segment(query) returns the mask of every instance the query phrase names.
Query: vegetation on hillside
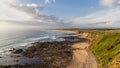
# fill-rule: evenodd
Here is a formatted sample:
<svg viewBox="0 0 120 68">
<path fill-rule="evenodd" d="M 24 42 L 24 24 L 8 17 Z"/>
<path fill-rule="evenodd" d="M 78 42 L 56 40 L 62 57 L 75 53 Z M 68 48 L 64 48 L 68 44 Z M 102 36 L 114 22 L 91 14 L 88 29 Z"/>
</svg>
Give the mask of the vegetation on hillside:
<svg viewBox="0 0 120 68">
<path fill-rule="evenodd" d="M 96 57 L 96 59 L 98 63 L 98 67 L 101 68 L 120 68 L 120 31 L 115 31 L 111 30 L 113 31 L 98 31 L 92 32 L 90 33 L 91 37 L 94 37 L 90 47 L 91 51 L 93 52 Z"/>
</svg>

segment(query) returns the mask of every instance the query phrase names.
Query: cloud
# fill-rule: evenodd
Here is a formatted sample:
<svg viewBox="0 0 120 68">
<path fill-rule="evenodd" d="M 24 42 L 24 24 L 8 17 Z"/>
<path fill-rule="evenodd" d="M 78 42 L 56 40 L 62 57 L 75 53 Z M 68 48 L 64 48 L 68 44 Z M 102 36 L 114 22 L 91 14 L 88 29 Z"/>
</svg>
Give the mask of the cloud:
<svg viewBox="0 0 120 68">
<path fill-rule="evenodd" d="M 13 21 L 12 19 L 12 22 L 16 22 L 21 23 L 23 22 L 26 26 L 26 24 L 30 25 L 37 26 L 39 25 L 40 27 L 43 26 L 54 28 L 63 26 L 61 23 L 65 20 L 62 19 L 51 15 L 47 15 L 41 14 L 41 11 L 45 8 L 43 6 L 33 3 L 31 4 L 24 4 L 16 5 L 10 4 L 11 7 L 15 9 L 21 13 L 24 13 L 22 14 L 30 17 L 25 19 L 24 20 L 19 22 L 20 21 Z M 11 20 L 7 21 L 7 22 L 11 22 L 9 21 Z"/>
<path fill-rule="evenodd" d="M 41 10 L 44 8 L 40 5 L 38 5 L 34 3 L 30 4 L 26 4 L 14 5 L 9 5 L 14 8 L 15 8 L 20 11 L 31 14 L 38 14 L 40 10 Z"/>
<path fill-rule="evenodd" d="M 100 5 L 107 7 L 112 7 L 116 6 L 120 4 L 120 0 L 100 0 Z"/>
<path fill-rule="evenodd" d="M 0 20 L 9 20 L 7 19 L 11 20 L 9 19 L 14 20 L 18 20 L 27 18 L 28 16 L 25 15 L 21 12 L 17 10 L 10 6 L 12 4 L 17 4 L 15 3 L 19 0 L 1 0 L 0 3 Z"/>
<path fill-rule="evenodd" d="M 110 8 L 102 10 L 89 14 L 85 16 L 79 17 L 77 17 L 71 20 L 65 22 L 67 22 L 66 25 L 67 23 L 69 28 L 70 27 L 75 28 L 73 27 L 80 28 L 119 28 L 120 26 L 120 18 L 119 20 L 120 16 L 120 5 L 119 7 L 120 3 L 120 0 L 100 0 L 100 4 L 105 7 L 110 7 Z"/>
<path fill-rule="evenodd" d="M 22 4 L 18 4 L 14 3 L 17 1 L 15 0 L 10 0 L 12 1 L 6 0 L 0 0 L 3 2 L 0 2 L 0 10 L 1 8 L 0 12 L 0 16 L 1 14 L 0 19 L 0 26 L 2 30 L 4 26 L 5 29 L 6 27 L 7 29 L 8 25 L 12 28 L 16 27 L 16 26 L 20 27 L 18 26 L 23 26 L 25 27 L 26 25 L 26 29 L 28 27 L 33 27 L 31 26 L 35 27 L 44 28 L 49 28 L 47 27 L 52 28 L 56 28 L 61 27 L 64 25 L 62 24 L 61 24 L 64 20 L 57 17 L 51 15 L 47 15 L 41 14 L 41 11 L 45 8 L 41 5 L 39 5 L 35 3 Z M 2 24 L 5 23 L 7 24 Z M 53 1 L 54 3 L 54 0 Z M 13 25 L 14 24 L 16 25 Z"/>
<path fill-rule="evenodd" d="M 57 0 L 44 0 L 46 1 L 44 2 L 49 4 L 53 2 L 53 3 Z"/>
<path fill-rule="evenodd" d="M 120 16 L 120 9 L 119 5 L 118 7 L 110 9 L 104 10 L 99 11 L 88 15 L 83 17 L 78 17 L 69 21 L 70 22 L 72 23 L 68 23 L 73 26 L 71 27 L 85 27 L 83 28 L 87 27 L 92 28 L 96 27 L 100 28 L 103 27 L 101 28 L 106 27 L 115 27 L 113 28 L 118 27 L 120 27 L 120 18 L 119 20 Z"/>
<path fill-rule="evenodd" d="M 13 27 L 18 28 L 16 27 L 22 28 L 22 26 L 31 28 L 35 27 L 44 28 L 76 28 L 74 27 L 79 28 L 95 28 L 100 27 L 98 28 L 110 27 L 114 28 L 116 27 L 120 27 L 120 19 L 119 21 L 120 15 L 120 6 L 116 6 L 115 5 L 120 3 L 120 0 L 101 0 L 101 4 L 102 6 L 111 7 L 115 6 L 114 8 L 111 8 L 103 10 L 93 13 L 90 14 L 86 16 L 80 17 L 75 18 L 71 20 L 65 20 L 55 16 L 51 15 L 46 15 L 41 13 L 42 10 L 44 10 L 44 7 L 42 5 L 34 3 L 22 4 L 19 5 L 15 3 L 17 1 L 15 0 L 1 0 L 0 5 L 0 16 L 1 14 L 0 19 L 0 28 L 1 26 L 0 30 L 1 29 L 8 27 L 11 28 Z M 55 0 L 45 0 L 46 4 L 47 3 L 55 2 Z M 7 23 L 5 24 L 2 23 Z"/>
</svg>

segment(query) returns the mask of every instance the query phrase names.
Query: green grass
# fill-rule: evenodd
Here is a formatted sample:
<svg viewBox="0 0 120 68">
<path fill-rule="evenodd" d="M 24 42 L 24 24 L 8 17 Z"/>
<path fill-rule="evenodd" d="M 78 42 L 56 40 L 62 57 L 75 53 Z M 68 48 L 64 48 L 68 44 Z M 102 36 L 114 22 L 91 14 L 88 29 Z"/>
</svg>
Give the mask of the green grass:
<svg viewBox="0 0 120 68">
<path fill-rule="evenodd" d="M 120 55 L 120 32 L 112 32 L 114 31 L 110 32 L 111 31 L 107 32 L 94 32 L 96 33 L 93 32 L 91 33 L 94 38 L 94 39 L 91 44 L 90 48 L 92 52 L 93 52 L 96 57 L 98 63 L 98 67 L 101 68 L 108 68 L 109 67 L 108 63 L 109 65 L 116 57 L 116 56 Z"/>
</svg>

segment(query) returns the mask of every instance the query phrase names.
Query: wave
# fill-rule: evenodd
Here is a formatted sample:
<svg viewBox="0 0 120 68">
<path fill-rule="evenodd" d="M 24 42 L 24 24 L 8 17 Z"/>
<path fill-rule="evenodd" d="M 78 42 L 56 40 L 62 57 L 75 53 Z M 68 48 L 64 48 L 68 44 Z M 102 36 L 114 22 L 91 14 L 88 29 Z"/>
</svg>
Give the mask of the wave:
<svg viewBox="0 0 120 68">
<path fill-rule="evenodd" d="M 58 38 L 55 36 L 44 36 L 42 37 L 30 38 L 24 41 L 38 41 L 48 39 L 52 40 L 56 40 Z"/>
<path fill-rule="evenodd" d="M 48 36 L 44 36 L 42 37 L 30 38 L 24 41 L 36 41 L 46 39 L 50 37 Z"/>
<path fill-rule="evenodd" d="M 50 36 L 50 39 L 54 40 L 57 39 L 56 36 Z"/>
</svg>

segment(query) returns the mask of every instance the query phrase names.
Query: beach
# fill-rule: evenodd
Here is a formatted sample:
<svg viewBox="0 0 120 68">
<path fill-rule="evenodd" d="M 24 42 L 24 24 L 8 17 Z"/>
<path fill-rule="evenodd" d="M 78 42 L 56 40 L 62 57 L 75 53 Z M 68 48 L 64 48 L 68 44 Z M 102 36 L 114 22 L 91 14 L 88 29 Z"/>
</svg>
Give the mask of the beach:
<svg viewBox="0 0 120 68">
<path fill-rule="evenodd" d="M 86 36 L 88 35 L 83 34 L 85 35 L 80 34 L 76 31 L 62 30 L 56 30 L 54 31 L 62 32 L 70 34 L 72 34 L 72 36 L 61 37 L 65 39 L 65 41 L 61 41 L 45 42 L 38 42 L 30 43 L 33 45 L 24 50 L 22 49 L 15 49 L 11 50 L 12 53 L 18 55 L 21 55 L 28 58 L 33 58 L 38 60 L 40 60 L 36 62 L 38 63 L 25 64 L 25 63 L 21 65 L 18 64 L 2 66 L 0 67 L 14 67 L 27 68 L 31 67 L 35 68 L 39 67 L 40 68 L 97 68 L 97 64 L 94 56 L 91 52 L 88 47 L 90 46 L 89 41 L 90 43 L 90 39 Z M 19 62 L 19 60 L 16 60 L 16 62 Z M 18 57 L 20 56 L 16 56 Z"/>
</svg>

